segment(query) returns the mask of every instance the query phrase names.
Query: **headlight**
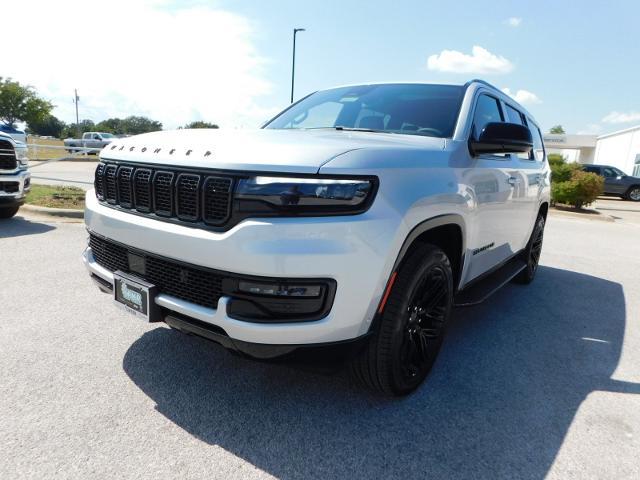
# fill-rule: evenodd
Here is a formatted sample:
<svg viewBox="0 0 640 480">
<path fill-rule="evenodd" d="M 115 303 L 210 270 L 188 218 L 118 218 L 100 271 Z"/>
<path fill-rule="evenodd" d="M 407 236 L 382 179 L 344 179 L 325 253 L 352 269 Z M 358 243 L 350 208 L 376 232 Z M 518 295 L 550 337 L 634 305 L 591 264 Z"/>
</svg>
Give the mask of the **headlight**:
<svg viewBox="0 0 640 480">
<path fill-rule="evenodd" d="M 238 181 L 235 192 L 235 198 L 238 211 L 244 214 L 299 215 L 312 215 L 351 214 L 363 212 L 369 207 L 375 193 L 376 183 L 374 179 L 330 178 L 306 178 L 257 176 Z"/>
<path fill-rule="evenodd" d="M 27 166 L 28 164 L 28 150 L 26 147 L 18 146 L 15 148 L 15 152 L 16 158 L 21 165 L 22 166 Z"/>
</svg>

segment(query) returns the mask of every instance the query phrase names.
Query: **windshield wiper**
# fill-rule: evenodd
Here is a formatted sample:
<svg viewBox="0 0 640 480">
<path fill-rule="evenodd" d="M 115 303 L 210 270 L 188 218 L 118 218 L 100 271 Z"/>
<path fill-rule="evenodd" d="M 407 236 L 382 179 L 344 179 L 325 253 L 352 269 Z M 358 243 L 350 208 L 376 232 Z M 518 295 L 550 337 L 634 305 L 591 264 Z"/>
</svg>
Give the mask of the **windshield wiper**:
<svg viewBox="0 0 640 480">
<path fill-rule="evenodd" d="M 386 133 L 382 130 L 378 130 L 374 129 L 357 127 L 353 127 L 335 126 L 335 130 L 342 131 L 354 131 L 367 132 L 382 133 Z"/>
<path fill-rule="evenodd" d="M 333 126 L 327 126 L 325 127 L 303 127 L 289 128 L 291 129 L 312 130 L 327 129 L 331 129 L 341 131 L 353 131 L 362 132 L 385 133 L 394 133 L 388 131 L 357 127 Z"/>
</svg>

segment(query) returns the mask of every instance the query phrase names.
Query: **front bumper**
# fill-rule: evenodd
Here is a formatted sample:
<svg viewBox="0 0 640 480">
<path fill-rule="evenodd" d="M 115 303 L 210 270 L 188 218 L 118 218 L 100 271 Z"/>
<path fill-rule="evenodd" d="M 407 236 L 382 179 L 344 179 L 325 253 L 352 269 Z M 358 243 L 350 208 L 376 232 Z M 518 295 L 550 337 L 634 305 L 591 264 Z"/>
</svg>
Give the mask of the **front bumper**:
<svg viewBox="0 0 640 480">
<path fill-rule="evenodd" d="M 26 170 L 19 170 L 11 173 L 0 173 L 0 206 L 15 205 L 19 205 L 23 204 L 26 196 L 30 189 L 30 182 L 31 174 Z"/>
<path fill-rule="evenodd" d="M 224 330 L 231 339 L 258 344 L 283 345 L 302 345 L 340 342 L 359 338 L 368 332 L 395 258 L 396 238 L 403 237 L 400 221 L 392 215 L 385 215 L 373 208 L 364 214 L 355 216 L 311 218 L 286 218 L 247 220 L 225 232 L 211 232 L 141 217 L 100 205 L 92 192 L 88 192 L 85 215 L 86 224 L 92 232 L 136 249 L 198 266 L 246 275 L 295 279 L 330 278 L 338 283 L 331 311 L 319 320 L 296 323 L 257 323 L 231 318 L 227 311 L 230 298 L 222 295 L 215 309 L 201 306 L 161 293 L 156 298 L 156 303 L 164 309 Z M 90 248 L 85 251 L 84 261 L 90 273 L 109 285 L 113 285 L 113 274 L 97 264 Z"/>
</svg>

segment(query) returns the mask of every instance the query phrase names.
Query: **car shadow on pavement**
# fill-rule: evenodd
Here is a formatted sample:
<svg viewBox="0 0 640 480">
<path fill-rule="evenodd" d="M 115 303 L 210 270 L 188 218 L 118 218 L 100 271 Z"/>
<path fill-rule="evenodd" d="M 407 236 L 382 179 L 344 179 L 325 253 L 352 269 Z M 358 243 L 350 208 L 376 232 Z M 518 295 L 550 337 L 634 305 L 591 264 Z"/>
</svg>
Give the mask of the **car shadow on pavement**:
<svg viewBox="0 0 640 480">
<path fill-rule="evenodd" d="M 590 392 L 601 390 L 640 393 L 640 386 L 610 379 L 619 361 L 625 329 L 625 300 L 621 284 L 562 269 L 540 267 L 537 279 L 528 287 L 509 285 L 481 306 L 457 310 L 440 356 L 426 384 L 410 397 L 399 399 L 381 397 L 351 385 L 345 373 L 326 375 L 304 372 L 288 366 L 254 362 L 230 354 L 214 344 L 161 327 L 144 334 L 130 347 L 122 363 L 127 374 L 156 404 L 157 410 L 177 425 L 208 444 L 217 445 L 277 478 L 542 478 L 548 472 L 580 404 Z"/>
<path fill-rule="evenodd" d="M 19 216 L 17 216 L 10 219 L 0 220 L 0 239 L 45 233 L 54 229 L 54 226 L 44 223 L 34 222 Z"/>
</svg>

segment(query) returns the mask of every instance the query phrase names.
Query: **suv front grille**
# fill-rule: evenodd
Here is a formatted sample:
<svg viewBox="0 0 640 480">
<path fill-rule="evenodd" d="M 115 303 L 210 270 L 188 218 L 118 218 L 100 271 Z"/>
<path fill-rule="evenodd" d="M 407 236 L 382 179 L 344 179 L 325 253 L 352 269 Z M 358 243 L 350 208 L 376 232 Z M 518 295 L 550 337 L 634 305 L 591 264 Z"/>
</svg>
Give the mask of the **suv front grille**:
<svg viewBox="0 0 640 480">
<path fill-rule="evenodd" d="M 101 162 L 95 170 L 95 184 L 96 196 L 99 201 L 125 209 L 148 215 L 190 223 L 203 223 L 209 226 L 223 226 L 228 220 L 230 215 L 233 184 L 233 177 L 222 176 L 172 169 L 160 169 L 138 166 L 134 164 L 118 164 Z"/>
<path fill-rule="evenodd" d="M 111 272 L 119 270 L 126 273 L 130 273 L 147 281 L 158 287 L 159 292 L 205 307 L 215 309 L 222 294 L 222 284 L 223 276 L 218 272 L 185 264 L 161 257 L 131 249 L 93 234 L 90 234 L 89 246 L 97 263 Z M 144 274 L 129 269 L 129 252 L 144 257 L 145 261 Z"/>
<path fill-rule="evenodd" d="M 4 140 L 0 140 L 0 170 L 15 170 L 17 167 L 17 161 L 14 148 L 11 142 Z"/>
</svg>

